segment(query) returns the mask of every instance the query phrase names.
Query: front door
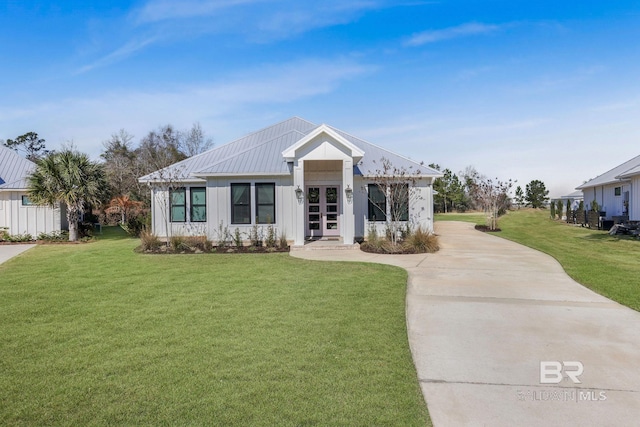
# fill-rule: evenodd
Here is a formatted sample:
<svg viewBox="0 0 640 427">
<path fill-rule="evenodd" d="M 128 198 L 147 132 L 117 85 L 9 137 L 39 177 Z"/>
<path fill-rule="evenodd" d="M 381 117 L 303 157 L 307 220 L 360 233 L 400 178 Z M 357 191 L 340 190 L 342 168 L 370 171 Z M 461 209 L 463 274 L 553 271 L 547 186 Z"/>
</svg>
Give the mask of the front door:
<svg viewBox="0 0 640 427">
<path fill-rule="evenodd" d="M 339 186 L 309 186 L 307 189 L 307 206 L 306 210 L 307 230 L 307 236 L 312 237 L 340 236 L 339 205 Z"/>
</svg>

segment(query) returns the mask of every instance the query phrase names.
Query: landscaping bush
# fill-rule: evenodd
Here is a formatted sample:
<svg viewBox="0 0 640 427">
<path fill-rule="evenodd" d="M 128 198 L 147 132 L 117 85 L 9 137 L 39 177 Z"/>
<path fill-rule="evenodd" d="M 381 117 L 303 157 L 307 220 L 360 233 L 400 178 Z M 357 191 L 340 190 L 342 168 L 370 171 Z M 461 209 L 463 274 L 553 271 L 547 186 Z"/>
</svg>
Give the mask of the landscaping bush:
<svg viewBox="0 0 640 427">
<path fill-rule="evenodd" d="M 369 227 L 368 239 L 360 245 L 361 250 L 366 252 L 386 254 L 403 254 L 426 253 L 432 253 L 439 250 L 438 240 L 437 236 L 419 227 L 412 231 L 407 228 L 404 239 L 394 245 L 389 238 L 379 238 L 374 227 Z"/>
<path fill-rule="evenodd" d="M 7 227 L 0 227 L 0 242 L 5 241 L 7 240 L 9 236 L 8 229 Z"/>
<path fill-rule="evenodd" d="M 53 231 L 55 232 L 47 233 L 41 233 L 37 236 L 37 240 L 55 242 L 64 242 L 68 241 L 68 232 L 66 231 Z"/>
<path fill-rule="evenodd" d="M 422 227 L 418 227 L 415 231 L 408 235 L 407 239 L 403 242 L 405 247 L 418 253 L 433 253 L 439 250 L 439 244 L 437 236 L 434 234 L 424 230 Z"/>
<path fill-rule="evenodd" d="M 155 251 L 159 249 L 162 243 L 158 237 L 152 233 L 147 229 L 145 229 L 140 232 L 141 249 L 145 251 Z"/>
</svg>

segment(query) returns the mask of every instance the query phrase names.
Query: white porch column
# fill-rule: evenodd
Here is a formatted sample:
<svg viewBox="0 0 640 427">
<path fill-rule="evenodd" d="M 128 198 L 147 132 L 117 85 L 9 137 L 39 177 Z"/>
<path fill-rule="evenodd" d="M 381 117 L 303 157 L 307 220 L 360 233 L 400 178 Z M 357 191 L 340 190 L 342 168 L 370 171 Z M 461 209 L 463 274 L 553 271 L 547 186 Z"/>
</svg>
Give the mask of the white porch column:
<svg viewBox="0 0 640 427">
<path fill-rule="evenodd" d="M 347 160 L 343 160 L 343 175 L 342 180 L 343 184 L 342 188 L 343 212 L 343 243 L 350 245 L 354 244 L 355 225 L 353 193 L 355 192 L 353 178 L 353 162 L 352 158 Z M 346 190 L 348 188 L 352 190 L 350 199 L 347 197 Z"/>
<path fill-rule="evenodd" d="M 294 245 L 304 245 L 305 237 L 305 206 L 306 192 L 304 180 L 304 160 L 297 160 L 294 162 L 293 183 L 294 211 L 294 216 L 293 220 L 294 226 Z M 299 187 L 303 192 L 303 198 L 301 201 L 297 199 L 296 191 Z"/>
</svg>

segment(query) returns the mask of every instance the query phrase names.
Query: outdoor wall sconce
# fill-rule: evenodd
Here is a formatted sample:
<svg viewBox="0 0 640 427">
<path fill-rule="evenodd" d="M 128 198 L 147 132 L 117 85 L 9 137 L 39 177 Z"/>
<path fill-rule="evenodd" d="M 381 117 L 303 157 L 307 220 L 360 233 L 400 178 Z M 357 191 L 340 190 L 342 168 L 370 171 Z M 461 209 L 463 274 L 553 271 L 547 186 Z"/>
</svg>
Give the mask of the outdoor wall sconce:
<svg viewBox="0 0 640 427">
<path fill-rule="evenodd" d="M 299 185 L 298 186 L 295 191 L 296 197 L 298 201 L 299 202 L 303 202 L 304 196 L 303 190 L 301 189 Z"/>
<path fill-rule="evenodd" d="M 349 202 L 351 202 L 353 199 L 353 190 L 350 186 L 349 183 L 345 189 L 345 194 L 348 201 Z"/>
</svg>

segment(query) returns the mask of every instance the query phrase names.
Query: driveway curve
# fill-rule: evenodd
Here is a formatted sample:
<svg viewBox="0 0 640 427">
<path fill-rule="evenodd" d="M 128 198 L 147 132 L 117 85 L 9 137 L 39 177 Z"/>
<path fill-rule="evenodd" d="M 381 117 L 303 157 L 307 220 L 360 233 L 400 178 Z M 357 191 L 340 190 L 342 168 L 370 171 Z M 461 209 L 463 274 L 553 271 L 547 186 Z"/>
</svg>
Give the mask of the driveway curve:
<svg viewBox="0 0 640 427">
<path fill-rule="evenodd" d="M 396 256 L 374 255 L 356 251 L 313 250 L 292 252 L 293 256 L 307 259 L 376 262 L 401 266 L 409 272 L 407 299 L 407 323 L 409 342 L 420 383 L 434 426 L 615 426 L 638 425 L 640 418 L 640 314 L 591 291 L 572 280 L 552 257 L 513 242 L 474 230 L 473 224 L 457 222 L 436 222 L 436 231 L 439 235 L 441 249 L 437 254 Z"/>
<path fill-rule="evenodd" d="M 11 245 L 0 245 L 0 264 L 1 264 L 16 256 L 25 251 L 37 245 L 33 244 L 15 244 Z"/>
</svg>

